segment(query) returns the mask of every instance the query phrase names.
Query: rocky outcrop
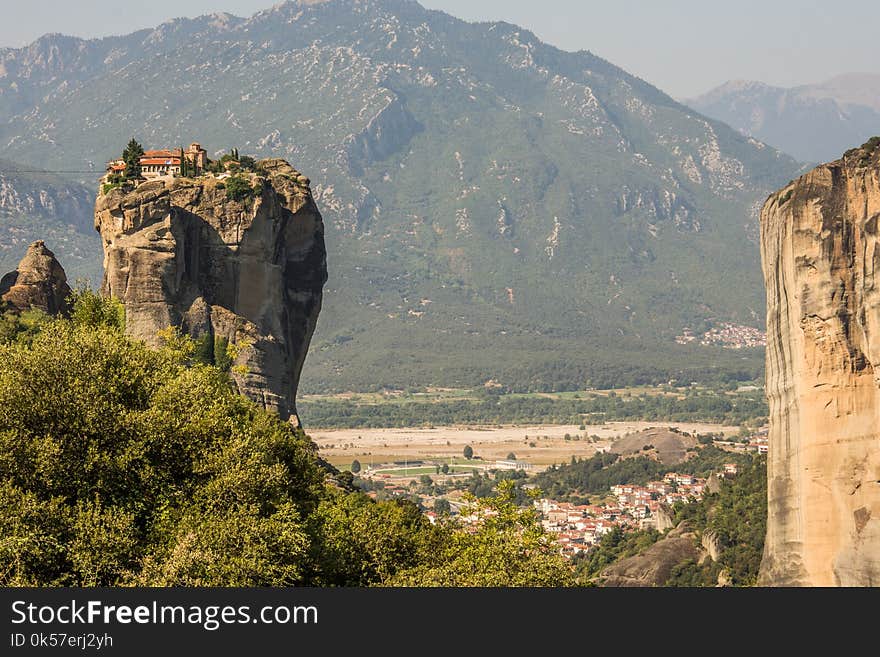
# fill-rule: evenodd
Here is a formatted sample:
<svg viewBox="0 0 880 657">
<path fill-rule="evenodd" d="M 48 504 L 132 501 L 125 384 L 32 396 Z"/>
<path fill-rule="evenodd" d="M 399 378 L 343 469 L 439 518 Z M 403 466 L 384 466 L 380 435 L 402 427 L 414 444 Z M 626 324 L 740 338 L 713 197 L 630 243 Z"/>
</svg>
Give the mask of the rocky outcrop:
<svg viewBox="0 0 880 657">
<path fill-rule="evenodd" d="M 599 585 L 609 587 L 645 587 L 664 586 L 677 565 L 690 561 L 699 562 L 707 556 L 698 546 L 696 532 L 684 521 L 664 537 L 646 549 L 643 553 L 620 560 L 604 569 L 599 578 Z"/>
<path fill-rule="evenodd" d="M 163 177 L 128 190 L 114 189 L 97 197 L 94 224 L 103 239 L 104 265 L 103 294 L 118 298 L 125 305 L 127 333 L 154 345 L 160 342 L 159 331 L 173 325 L 208 346 L 229 343 L 238 346 L 232 375 L 242 394 L 296 422 L 295 398 L 300 373 L 321 306 L 323 286 L 327 279 L 323 220 L 313 200 L 307 179 L 281 159 L 259 161 L 256 173 L 243 173 L 237 181 L 206 176 L 195 179 Z"/>
<path fill-rule="evenodd" d="M 837 161 L 818 167 L 769 197 L 761 212 L 761 250 L 767 294 L 767 392 L 771 408 L 768 466 L 768 527 L 759 583 L 766 585 L 880 586 L 880 335 L 880 153 L 874 140 Z"/>
<path fill-rule="evenodd" d="M 609 450 L 624 457 L 637 456 L 648 456 L 668 465 L 673 465 L 685 461 L 688 456 L 688 450 L 692 450 L 697 446 L 698 442 L 694 436 L 675 430 L 659 428 L 650 428 L 625 435 L 614 442 Z"/>
<path fill-rule="evenodd" d="M 0 280 L 0 311 L 7 310 L 20 313 L 30 309 L 38 309 L 51 315 L 66 314 L 69 310 L 67 299 L 71 292 L 64 269 L 57 261 L 53 252 L 48 249 L 43 241 L 38 241 L 31 244 L 16 270 L 5 275 Z"/>
<path fill-rule="evenodd" d="M 674 528 L 675 524 L 674 513 L 671 507 L 664 503 L 660 503 L 654 515 L 654 527 L 657 531 L 662 532 Z"/>
<path fill-rule="evenodd" d="M 700 543 L 702 547 L 713 561 L 718 561 L 725 547 L 723 542 L 715 530 L 707 529 L 702 532 Z"/>
</svg>

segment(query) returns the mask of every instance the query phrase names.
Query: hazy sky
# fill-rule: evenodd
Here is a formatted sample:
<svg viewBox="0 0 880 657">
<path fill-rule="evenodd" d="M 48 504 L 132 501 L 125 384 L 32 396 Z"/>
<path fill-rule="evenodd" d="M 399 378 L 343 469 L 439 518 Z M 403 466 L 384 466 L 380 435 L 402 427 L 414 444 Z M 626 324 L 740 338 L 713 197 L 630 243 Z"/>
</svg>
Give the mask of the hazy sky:
<svg viewBox="0 0 880 657">
<path fill-rule="evenodd" d="M 880 72 L 880 39 L 876 36 L 880 18 L 880 3 L 875 0 L 741 0 L 720 2 L 711 0 L 426 0 L 421 4 L 469 20 L 505 20 L 530 29 L 547 42 L 567 50 L 590 50 L 679 98 L 699 94 L 731 78 L 754 79 L 783 86 L 817 82 L 843 72 Z M 89 37 L 126 33 L 182 15 L 192 16 L 224 10 L 242 17 L 272 5 L 274 0 L 77 0 L 0 0 L 0 46 L 21 46 L 50 31 Z"/>
</svg>

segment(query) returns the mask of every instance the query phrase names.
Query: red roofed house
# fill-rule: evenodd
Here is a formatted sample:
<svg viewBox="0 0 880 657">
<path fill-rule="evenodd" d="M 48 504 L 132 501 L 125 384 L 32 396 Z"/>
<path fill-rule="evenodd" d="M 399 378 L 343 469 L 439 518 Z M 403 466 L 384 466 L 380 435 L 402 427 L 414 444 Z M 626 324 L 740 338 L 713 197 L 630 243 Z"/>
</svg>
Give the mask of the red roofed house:
<svg viewBox="0 0 880 657">
<path fill-rule="evenodd" d="M 207 152 L 197 143 L 192 143 L 185 151 L 180 148 L 146 150 L 140 160 L 141 176 L 146 179 L 152 179 L 164 176 L 181 175 L 183 161 L 187 164 L 188 173 L 195 175 L 201 175 L 207 167 Z M 118 159 L 108 163 L 107 170 L 108 174 L 123 174 L 125 170 L 124 160 Z"/>
</svg>

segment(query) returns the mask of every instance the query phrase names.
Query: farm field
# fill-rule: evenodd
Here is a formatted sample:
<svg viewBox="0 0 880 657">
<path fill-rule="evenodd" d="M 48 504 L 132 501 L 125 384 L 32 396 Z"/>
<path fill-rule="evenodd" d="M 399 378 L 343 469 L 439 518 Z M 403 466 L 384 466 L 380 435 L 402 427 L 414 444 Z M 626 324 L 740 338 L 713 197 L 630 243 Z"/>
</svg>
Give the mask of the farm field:
<svg viewBox="0 0 880 657">
<path fill-rule="evenodd" d="M 654 427 L 673 427 L 688 433 L 721 433 L 734 436 L 740 427 L 718 424 L 633 421 L 635 422 L 609 422 L 602 425 L 586 425 L 582 430 L 579 425 L 485 426 L 449 426 L 429 428 L 397 429 L 356 429 L 308 430 L 309 434 L 319 448 L 321 456 L 337 466 L 346 467 L 356 458 L 364 465 L 403 461 L 460 459 L 465 446 L 470 444 L 476 456 L 487 462 L 504 459 L 512 452 L 517 458 L 541 469 L 552 464 L 569 461 L 572 456 L 588 457 L 609 447 L 615 439 L 626 434 Z"/>
</svg>

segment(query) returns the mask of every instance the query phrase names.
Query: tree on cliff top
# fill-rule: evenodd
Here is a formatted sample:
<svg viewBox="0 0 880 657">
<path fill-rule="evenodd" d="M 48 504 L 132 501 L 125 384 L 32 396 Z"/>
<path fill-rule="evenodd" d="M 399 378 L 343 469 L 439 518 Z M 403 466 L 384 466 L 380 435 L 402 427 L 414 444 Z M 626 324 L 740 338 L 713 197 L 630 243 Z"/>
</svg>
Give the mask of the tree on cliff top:
<svg viewBox="0 0 880 657">
<path fill-rule="evenodd" d="M 123 152 L 122 158 L 125 164 L 125 174 L 126 178 L 133 180 L 141 177 L 140 158 L 144 156 L 144 150 L 141 144 L 132 138 L 127 145 Z"/>
</svg>

